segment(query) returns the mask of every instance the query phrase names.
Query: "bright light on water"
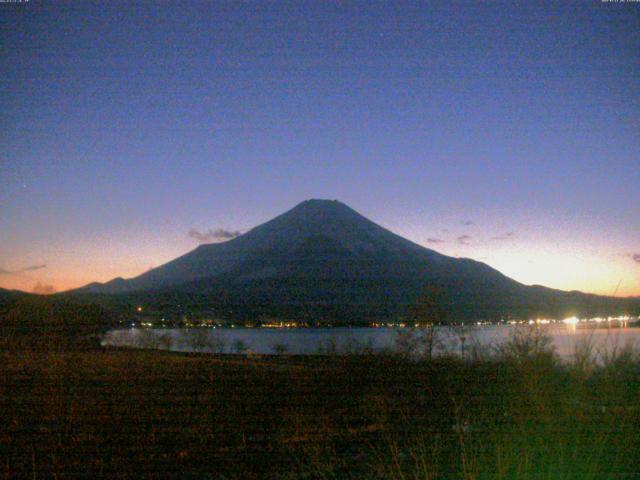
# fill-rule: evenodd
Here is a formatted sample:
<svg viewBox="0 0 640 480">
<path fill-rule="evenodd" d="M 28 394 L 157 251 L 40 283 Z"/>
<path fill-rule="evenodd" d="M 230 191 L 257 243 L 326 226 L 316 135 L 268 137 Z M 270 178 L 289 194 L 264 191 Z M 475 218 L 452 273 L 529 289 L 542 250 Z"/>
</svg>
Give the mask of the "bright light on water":
<svg viewBox="0 0 640 480">
<path fill-rule="evenodd" d="M 580 321 L 577 317 L 573 316 L 574 317 L 569 317 L 562 320 L 562 322 L 568 325 L 576 325 Z"/>
</svg>

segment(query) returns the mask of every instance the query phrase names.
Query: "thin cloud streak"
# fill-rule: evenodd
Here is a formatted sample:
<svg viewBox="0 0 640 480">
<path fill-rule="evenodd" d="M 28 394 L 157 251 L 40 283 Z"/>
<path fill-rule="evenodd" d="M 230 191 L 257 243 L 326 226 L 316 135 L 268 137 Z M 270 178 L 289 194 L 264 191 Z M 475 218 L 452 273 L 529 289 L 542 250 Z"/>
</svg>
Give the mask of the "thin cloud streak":
<svg viewBox="0 0 640 480">
<path fill-rule="evenodd" d="M 39 265 L 35 265 L 26 267 L 21 270 L 22 271 L 34 271 L 46 268 L 46 264 L 43 264 Z"/>
<path fill-rule="evenodd" d="M 41 264 L 39 265 L 35 265 L 29 266 L 16 270 L 9 270 L 2 268 L 0 268 L 0 275 L 10 275 L 25 272 L 31 271 L 35 271 L 46 268 L 48 266 L 45 264 Z"/>
<path fill-rule="evenodd" d="M 470 239 L 471 241 L 471 236 L 465 234 L 457 237 L 457 242 L 462 245 L 469 245 Z"/>
<path fill-rule="evenodd" d="M 233 239 L 242 234 L 240 231 L 232 231 L 221 228 L 211 229 L 205 232 L 200 231 L 192 228 L 188 233 L 189 237 L 201 243 L 212 243 L 221 242 Z"/>
<path fill-rule="evenodd" d="M 500 241 L 503 240 L 507 240 L 511 239 L 515 236 L 514 232 L 507 232 L 501 235 L 495 236 L 490 239 Z"/>
</svg>

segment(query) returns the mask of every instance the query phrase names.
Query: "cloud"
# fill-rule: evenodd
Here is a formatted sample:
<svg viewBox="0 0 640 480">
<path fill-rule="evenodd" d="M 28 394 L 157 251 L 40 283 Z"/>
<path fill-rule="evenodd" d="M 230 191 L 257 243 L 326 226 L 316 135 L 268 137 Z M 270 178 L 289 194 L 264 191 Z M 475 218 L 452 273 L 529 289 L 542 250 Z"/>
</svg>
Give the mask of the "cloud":
<svg viewBox="0 0 640 480">
<path fill-rule="evenodd" d="M 443 243 L 444 241 L 443 239 L 437 238 L 427 238 L 427 243 L 434 244 Z"/>
<path fill-rule="evenodd" d="M 633 254 L 629 254 L 629 257 L 632 258 L 633 261 L 640 264 L 640 253 L 635 253 Z"/>
<path fill-rule="evenodd" d="M 9 275 L 24 272 L 30 271 L 34 271 L 46 268 L 46 264 L 42 264 L 38 265 L 35 265 L 29 266 L 16 270 L 9 270 L 2 268 L 0 268 L 0 275 Z"/>
<path fill-rule="evenodd" d="M 473 221 L 469 220 L 465 220 L 467 221 L 463 221 L 462 224 L 466 226 L 469 226 L 473 225 Z"/>
<path fill-rule="evenodd" d="M 56 289 L 51 285 L 38 282 L 33 288 L 32 291 L 33 293 L 43 295 L 47 295 L 52 294 L 56 292 Z"/>
<path fill-rule="evenodd" d="M 217 228 L 213 230 L 209 229 L 209 230 L 205 232 L 201 232 L 197 230 L 192 228 L 188 233 L 189 237 L 196 240 L 200 243 L 210 243 L 221 242 L 232 239 L 240 235 L 242 233 L 239 231 L 231 231 L 221 228 Z"/>
<path fill-rule="evenodd" d="M 34 265 L 23 268 L 21 271 L 33 271 L 43 269 L 47 267 L 46 264 L 43 264 L 39 265 Z"/>
<path fill-rule="evenodd" d="M 506 232 L 506 233 L 493 237 L 492 236 L 492 240 L 507 240 L 512 238 L 515 236 L 514 232 Z"/>
<path fill-rule="evenodd" d="M 457 242 L 462 245 L 468 245 L 471 239 L 471 236 L 465 234 L 457 237 Z"/>
</svg>

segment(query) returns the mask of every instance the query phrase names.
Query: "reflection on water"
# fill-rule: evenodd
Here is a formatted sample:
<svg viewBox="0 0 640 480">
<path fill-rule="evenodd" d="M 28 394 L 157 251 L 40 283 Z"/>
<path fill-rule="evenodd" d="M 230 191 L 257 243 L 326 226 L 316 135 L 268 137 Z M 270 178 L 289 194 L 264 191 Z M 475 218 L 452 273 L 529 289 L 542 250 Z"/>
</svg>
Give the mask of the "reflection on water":
<svg viewBox="0 0 640 480">
<path fill-rule="evenodd" d="M 161 329 L 137 328 L 114 330 L 107 333 L 102 343 L 106 346 L 122 346 L 138 348 L 153 348 L 191 352 L 275 354 L 324 354 L 377 352 L 402 350 L 421 354 L 428 350 L 430 355 L 482 353 L 492 353 L 513 336 L 514 332 L 525 327 L 514 325 L 483 325 L 479 326 L 456 327 L 444 326 L 429 329 L 353 328 L 314 328 L 280 329 L 239 328 L 229 329 L 192 328 L 188 329 Z M 572 357 L 577 350 L 587 345 L 596 353 L 617 349 L 640 347 L 640 329 L 627 326 L 616 328 L 577 328 L 575 323 L 569 322 L 565 324 L 544 325 L 540 327 L 550 338 L 557 354 L 564 358 Z"/>
</svg>

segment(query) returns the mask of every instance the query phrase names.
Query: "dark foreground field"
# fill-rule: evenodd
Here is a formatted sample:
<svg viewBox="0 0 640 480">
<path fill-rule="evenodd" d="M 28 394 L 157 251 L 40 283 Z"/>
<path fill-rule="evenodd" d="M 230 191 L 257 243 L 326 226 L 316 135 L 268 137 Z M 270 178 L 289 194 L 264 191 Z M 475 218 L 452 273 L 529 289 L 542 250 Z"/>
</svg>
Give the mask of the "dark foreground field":
<svg viewBox="0 0 640 480">
<path fill-rule="evenodd" d="M 244 358 L 143 351 L 106 351 L 21 353 L 16 351 L 0 354 L 0 475 L 4 478 L 266 478 L 461 479 L 500 478 L 589 479 L 640 478 L 640 408 L 640 363 L 624 358 L 613 359 L 605 369 L 589 366 L 560 368 L 548 355 L 517 359 L 465 362 L 450 359 L 437 362 L 412 362 L 395 357 L 359 355 L 309 358 L 283 357 Z"/>
</svg>

